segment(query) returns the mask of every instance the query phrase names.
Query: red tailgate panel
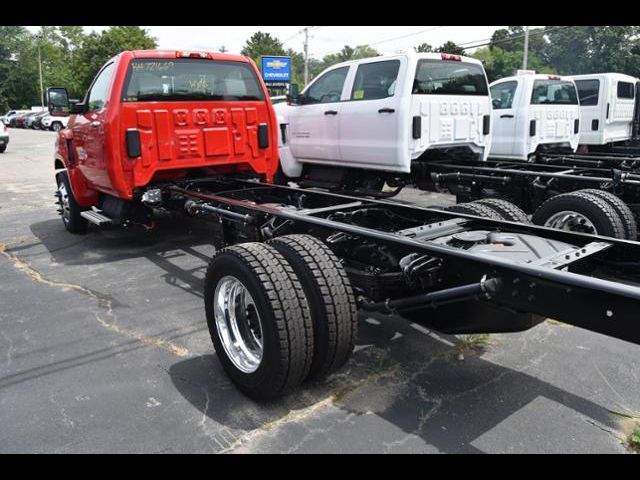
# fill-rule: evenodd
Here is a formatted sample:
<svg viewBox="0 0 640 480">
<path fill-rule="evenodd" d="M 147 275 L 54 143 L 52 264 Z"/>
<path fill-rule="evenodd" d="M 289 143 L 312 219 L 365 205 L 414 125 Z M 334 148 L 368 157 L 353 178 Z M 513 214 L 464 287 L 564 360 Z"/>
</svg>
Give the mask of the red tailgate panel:
<svg viewBox="0 0 640 480">
<path fill-rule="evenodd" d="M 269 147 L 262 149 L 258 146 L 258 128 L 260 124 L 271 125 L 269 105 L 261 102 L 224 102 L 212 108 L 203 108 L 202 104 L 189 106 L 164 103 L 143 105 L 134 103 L 120 105 L 123 111 L 121 128 L 123 138 L 122 159 L 124 171 L 133 171 L 132 188 L 148 185 L 159 172 L 164 172 L 163 178 L 173 169 L 177 176 L 184 175 L 187 169 L 233 165 L 249 165 L 256 173 L 271 176 L 277 168 L 277 151 L 276 132 L 269 131 Z M 128 158 L 123 133 L 132 128 L 139 130 L 141 145 L 141 158 L 134 159 Z"/>
</svg>

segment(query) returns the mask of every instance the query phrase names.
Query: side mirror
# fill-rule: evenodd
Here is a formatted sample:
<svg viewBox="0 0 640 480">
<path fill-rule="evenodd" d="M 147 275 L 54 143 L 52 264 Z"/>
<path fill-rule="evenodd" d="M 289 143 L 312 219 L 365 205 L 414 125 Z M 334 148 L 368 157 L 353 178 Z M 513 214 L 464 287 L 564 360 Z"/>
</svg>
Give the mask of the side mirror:
<svg viewBox="0 0 640 480">
<path fill-rule="evenodd" d="M 498 109 L 501 107 L 502 103 L 500 99 L 493 99 L 492 102 L 493 109 Z"/>
<path fill-rule="evenodd" d="M 289 93 L 287 97 L 287 100 L 290 105 L 295 105 L 299 104 L 300 98 L 299 92 L 299 88 L 298 84 L 292 83 L 290 86 Z"/>
<path fill-rule="evenodd" d="M 68 94 L 66 88 L 56 87 L 51 87 L 47 89 L 47 104 L 49 113 L 53 116 L 65 116 L 69 114 L 70 110 L 70 104 Z"/>
<path fill-rule="evenodd" d="M 81 102 L 76 102 L 78 103 L 72 103 L 70 106 L 70 113 L 73 114 L 82 114 L 86 112 L 86 104 Z"/>
</svg>

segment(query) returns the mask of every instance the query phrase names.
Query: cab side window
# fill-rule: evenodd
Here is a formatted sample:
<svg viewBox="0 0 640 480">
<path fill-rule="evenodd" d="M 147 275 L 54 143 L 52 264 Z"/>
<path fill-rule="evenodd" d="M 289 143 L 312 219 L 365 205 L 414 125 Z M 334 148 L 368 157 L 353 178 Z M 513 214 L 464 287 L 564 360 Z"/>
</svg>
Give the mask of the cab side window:
<svg viewBox="0 0 640 480">
<path fill-rule="evenodd" d="M 316 80 L 305 94 L 304 105 L 313 104 L 332 103 L 339 102 L 347 75 L 350 67 L 342 67 L 328 72 Z"/>
<path fill-rule="evenodd" d="M 382 99 L 394 96 L 395 92 L 400 64 L 400 60 L 387 61 L 363 64 L 358 67 L 351 95 L 351 101 Z"/>
<path fill-rule="evenodd" d="M 95 81 L 89 94 L 88 103 L 88 111 L 96 111 L 102 109 L 107 101 L 107 97 L 110 83 L 114 68 L 113 62 L 103 69 Z"/>
<path fill-rule="evenodd" d="M 518 81 L 509 81 L 491 87 L 491 93 L 493 109 L 498 110 L 508 109 L 512 108 L 514 99 L 518 84 Z"/>
</svg>

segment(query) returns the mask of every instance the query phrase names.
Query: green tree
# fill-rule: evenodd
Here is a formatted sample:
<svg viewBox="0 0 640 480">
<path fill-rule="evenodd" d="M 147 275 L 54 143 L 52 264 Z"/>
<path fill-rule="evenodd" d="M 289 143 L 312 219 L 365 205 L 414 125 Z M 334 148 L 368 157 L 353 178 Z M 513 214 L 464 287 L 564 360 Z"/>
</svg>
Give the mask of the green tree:
<svg viewBox="0 0 640 480">
<path fill-rule="evenodd" d="M 495 46 L 481 48 L 475 51 L 471 56 L 481 61 L 486 71 L 489 82 L 492 82 L 498 79 L 514 75 L 522 68 L 523 58 L 523 51 L 509 51 Z M 528 68 L 536 71 L 540 73 L 555 73 L 552 67 L 544 64 L 537 54 L 531 52 L 529 55 Z"/>
<path fill-rule="evenodd" d="M 461 55 L 465 55 L 465 49 L 462 47 L 451 41 L 447 41 L 440 47 L 436 49 L 436 52 L 441 53 L 445 53 Z"/>
<path fill-rule="evenodd" d="M 84 92 L 89 86 L 91 82 L 100 69 L 108 59 L 123 51 L 130 50 L 136 50 L 153 49 L 157 47 L 156 39 L 149 36 L 147 31 L 137 26 L 113 26 L 99 34 L 94 32 L 85 37 L 80 54 L 80 61 L 77 74 L 80 78 L 80 92 Z"/>
<path fill-rule="evenodd" d="M 414 47 L 415 52 L 420 53 L 430 53 L 434 51 L 432 46 L 426 42 Z"/>
<path fill-rule="evenodd" d="M 640 59 L 638 46 L 638 27 L 630 26 L 572 26 L 568 27 L 546 27 L 547 36 L 549 40 L 548 55 L 548 62 L 561 74 L 579 74 L 611 71 L 630 74 L 635 76 L 639 75 Z"/>
<path fill-rule="evenodd" d="M 10 108 L 17 108 L 31 103 L 34 97 L 37 99 L 37 89 L 36 64 L 33 55 L 33 43 L 31 35 L 23 26 L 0 26 L 0 64 L 0 110 L 3 114 Z"/>
<path fill-rule="evenodd" d="M 285 52 L 282 42 L 277 37 L 272 37 L 269 33 L 258 31 L 251 36 L 246 42 L 241 51 L 241 54 L 252 58 L 261 69 L 260 57 L 265 55 L 284 56 Z"/>
<path fill-rule="evenodd" d="M 323 59 L 324 69 L 335 64 L 347 61 L 375 57 L 381 55 L 378 51 L 368 45 L 359 45 L 354 48 L 348 45 L 345 45 L 342 50 L 338 53 L 326 55 Z"/>
</svg>

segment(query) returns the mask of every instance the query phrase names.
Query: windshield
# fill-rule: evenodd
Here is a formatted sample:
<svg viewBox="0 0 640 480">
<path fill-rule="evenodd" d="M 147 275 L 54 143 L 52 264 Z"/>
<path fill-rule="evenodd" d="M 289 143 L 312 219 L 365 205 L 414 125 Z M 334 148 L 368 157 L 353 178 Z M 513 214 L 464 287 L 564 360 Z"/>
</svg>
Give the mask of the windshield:
<svg viewBox="0 0 640 480">
<path fill-rule="evenodd" d="M 450 61 L 428 60 L 419 60 L 412 93 L 419 95 L 455 95 L 488 96 L 488 87 L 483 68 L 479 65 L 475 64 Z"/>
<path fill-rule="evenodd" d="M 536 80 L 534 83 L 531 104 L 536 105 L 542 104 L 549 105 L 578 105 L 578 99 L 575 86 L 572 82 L 557 80 Z"/>
<path fill-rule="evenodd" d="M 254 71 L 249 64 L 239 62 L 184 58 L 186 59 L 136 59 L 130 63 L 123 93 L 123 102 L 169 101 L 241 101 L 264 100 L 264 95 Z"/>
</svg>

